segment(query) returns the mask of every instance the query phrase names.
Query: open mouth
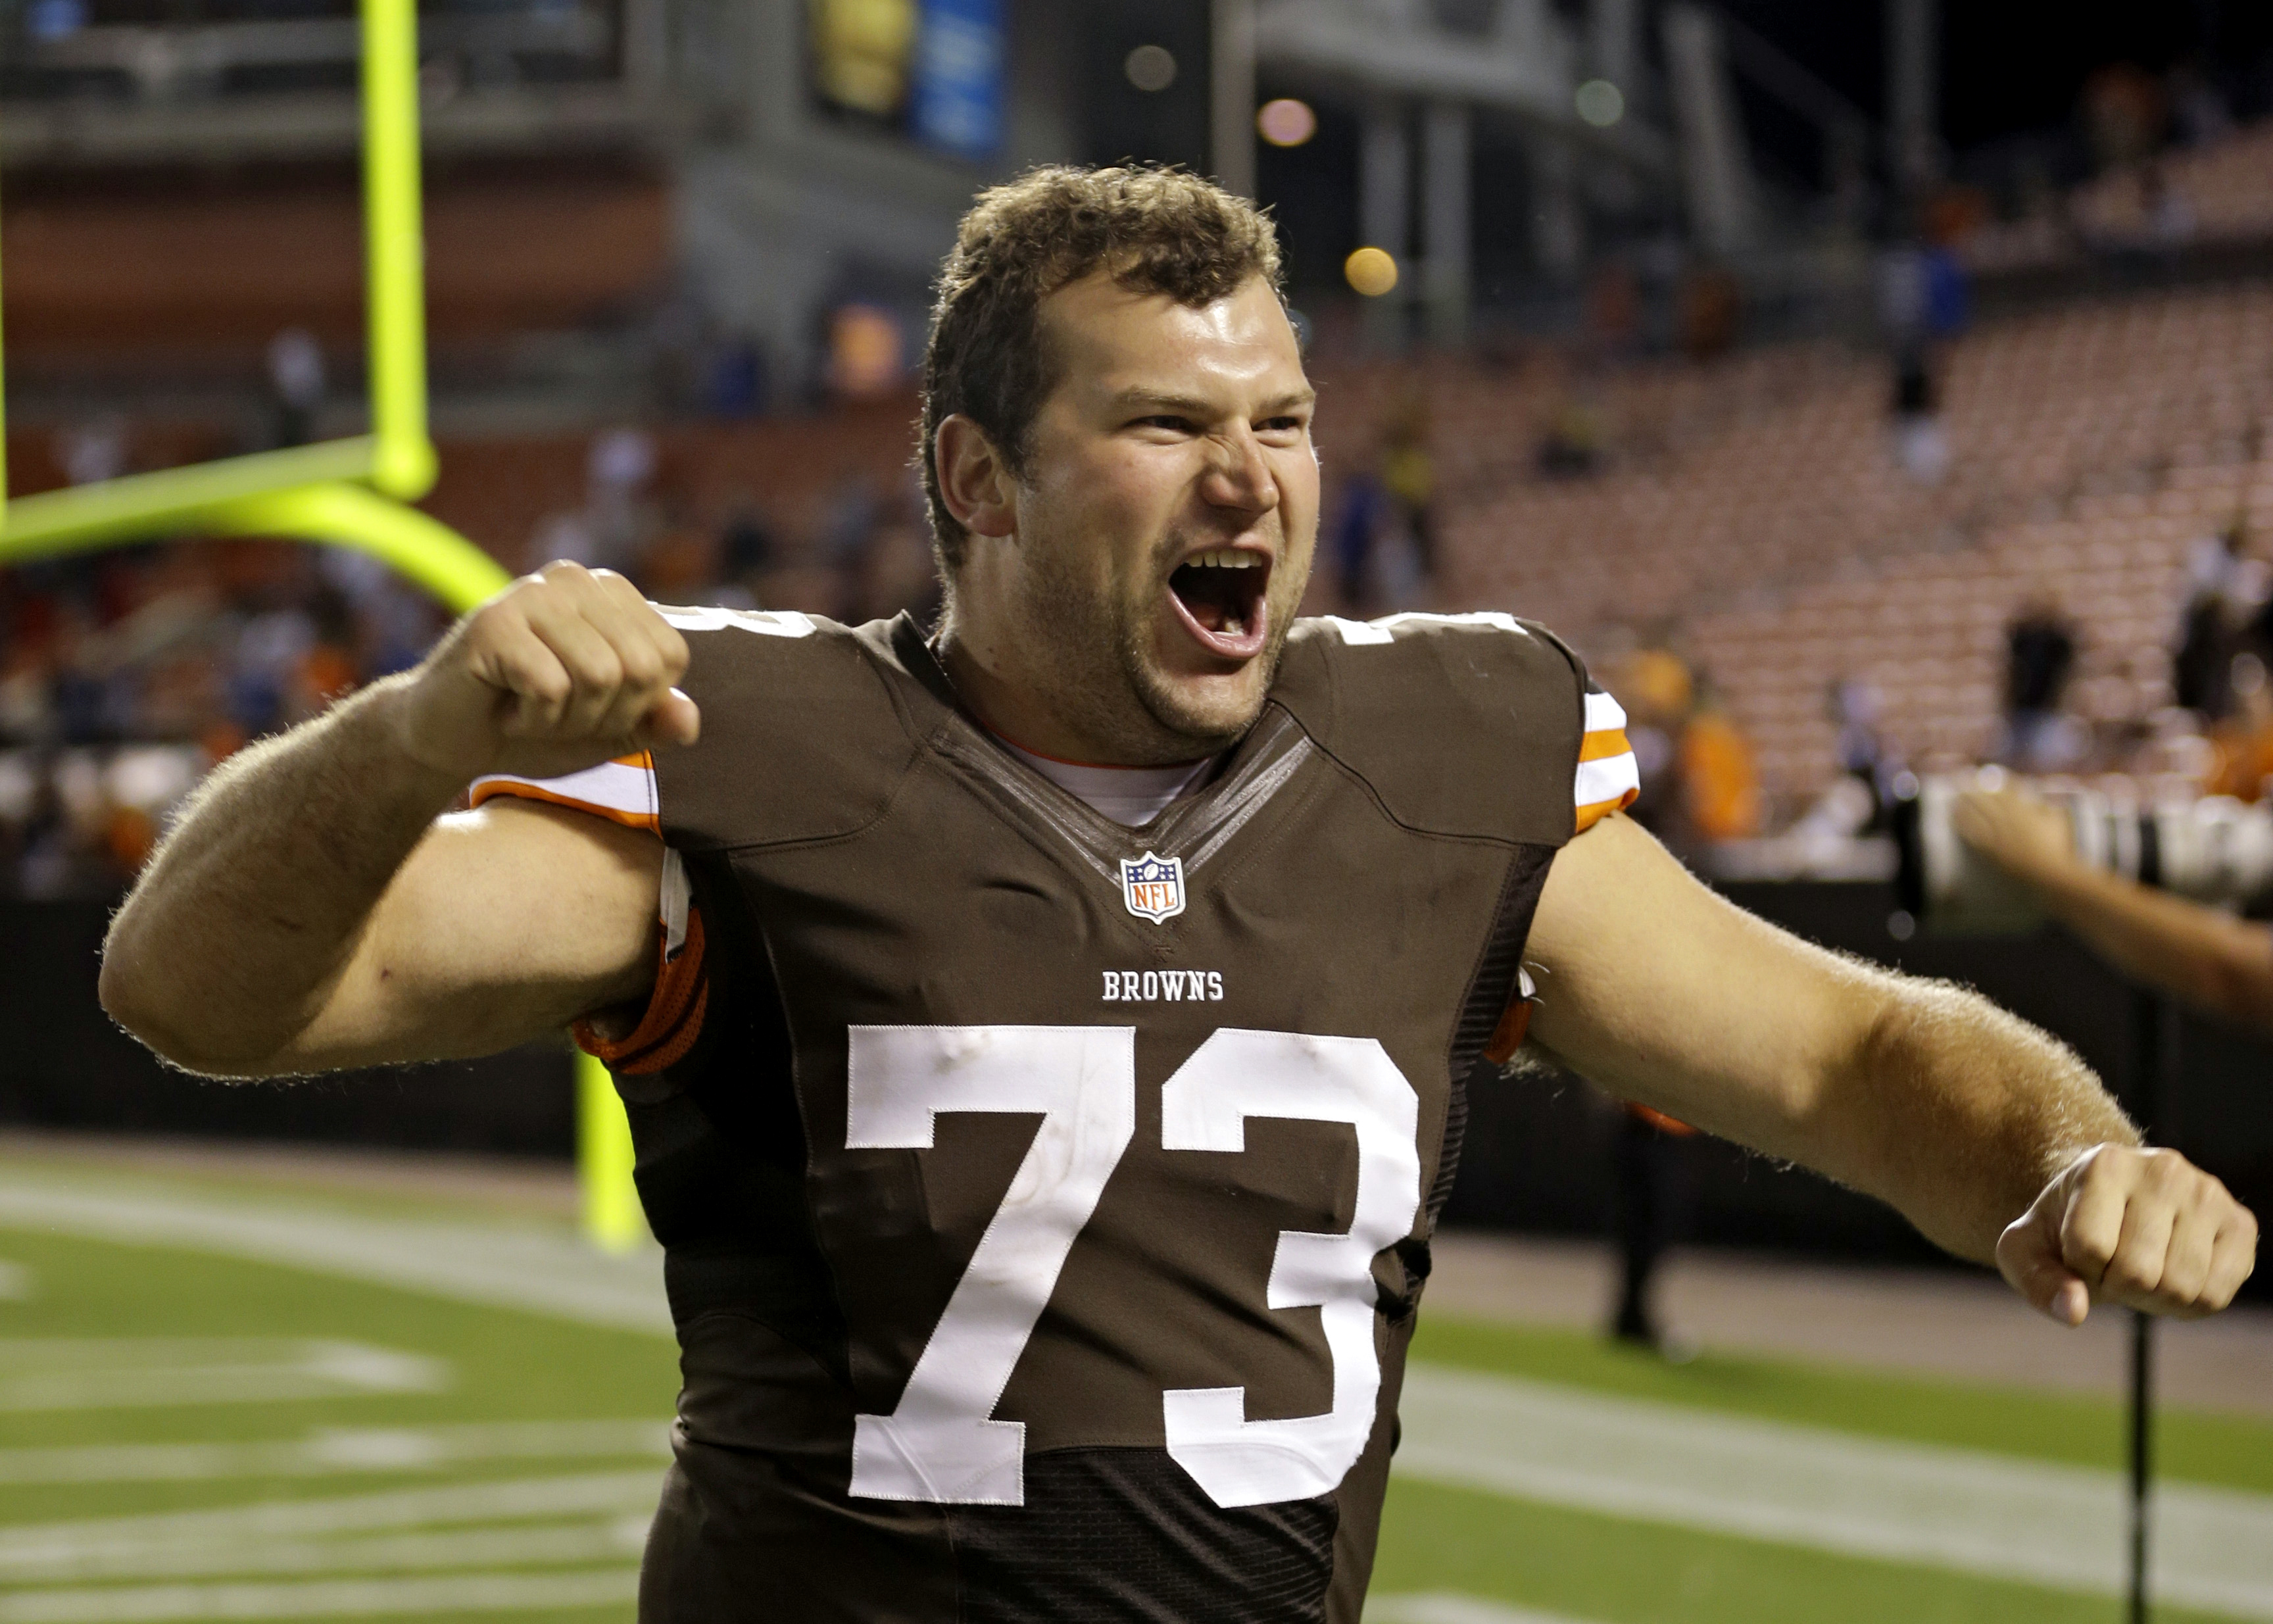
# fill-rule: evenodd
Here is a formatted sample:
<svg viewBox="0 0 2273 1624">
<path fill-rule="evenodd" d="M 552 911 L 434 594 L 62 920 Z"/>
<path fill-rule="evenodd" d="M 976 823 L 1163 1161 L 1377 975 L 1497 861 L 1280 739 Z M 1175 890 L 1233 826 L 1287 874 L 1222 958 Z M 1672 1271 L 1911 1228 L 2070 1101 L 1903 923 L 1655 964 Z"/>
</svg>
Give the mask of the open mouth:
<svg viewBox="0 0 2273 1624">
<path fill-rule="evenodd" d="M 1272 568 L 1268 553 L 1242 548 L 1219 548 L 1196 553 L 1173 572 L 1168 582 L 1171 594 L 1188 626 L 1205 648 L 1227 658 L 1245 659 L 1261 648 L 1266 622 L 1265 593 Z"/>
</svg>

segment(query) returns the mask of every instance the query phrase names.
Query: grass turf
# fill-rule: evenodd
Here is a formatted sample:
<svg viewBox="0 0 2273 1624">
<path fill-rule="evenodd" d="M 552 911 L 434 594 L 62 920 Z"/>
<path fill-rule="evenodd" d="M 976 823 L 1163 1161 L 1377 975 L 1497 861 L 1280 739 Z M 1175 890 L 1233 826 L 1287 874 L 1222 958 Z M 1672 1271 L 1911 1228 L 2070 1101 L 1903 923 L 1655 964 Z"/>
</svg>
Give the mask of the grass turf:
<svg viewBox="0 0 2273 1624">
<path fill-rule="evenodd" d="M 1424 1313 L 1412 1350 L 1417 1359 L 1720 1411 L 1903 1440 L 1946 1445 L 2065 1463 L 2118 1470 L 2126 1460 L 2127 1409 L 2119 1403 L 2095 1397 L 1708 1353 L 1680 1366 L 1579 1331 L 1484 1323 Z M 2164 1477 L 2273 1493 L 2273 1422 L 2255 1417 L 2163 1408 L 2156 1411 L 2156 1465 Z"/>
<path fill-rule="evenodd" d="M 677 1379 L 667 1340 L 200 1252 L 0 1228 L 0 1258 L 26 1270 L 31 1295 L 0 1304 L 0 1337 L 247 1336 L 341 1339 L 446 1361 L 455 1378 L 447 1390 L 273 1402 L 0 1413 L 0 1447 L 300 1439 L 315 1429 L 665 1417 Z M 1857 1559 L 1403 1480 L 1393 1485 L 1384 1521 L 1376 1593 L 1454 1591 L 1602 1624 L 1797 1624 L 1834 1618 L 1865 1624 L 2114 1623 L 2119 1603 L 1918 1567 Z M 2084 1398 L 1710 1355 L 1676 1368 L 1572 1333 L 1434 1318 L 1424 1322 L 1414 1356 L 1440 1364 L 1854 1432 L 2104 1467 L 2120 1462 L 2119 1407 Z M 608 1460 L 478 1462 L 390 1472 L 58 1485 L 0 1484 L 0 1537 L 9 1525 L 603 1471 L 657 1470 L 651 1455 Z M 494 1206 L 457 1198 L 317 1190 L 175 1170 L 158 1177 L 110 1171 L 98 1176 L 168 1193 L 472 1222 L 498 1217 Z M 2273 1489 L 2273 1430 L 2256 1419 L 2171 1414 L 2162 1420 L 2163 1464 L 2171 1474 L 2261 1492 Z M 546 1609 L 540 1616 L 580 1624 L 630 1619 L 628 1604 Z M 2164 1607 L 2162 1624 L 2209 1624 L 2207 1616 Z M 422 1613 L 443 1624 L 514 1615 Z"/>
</svg>

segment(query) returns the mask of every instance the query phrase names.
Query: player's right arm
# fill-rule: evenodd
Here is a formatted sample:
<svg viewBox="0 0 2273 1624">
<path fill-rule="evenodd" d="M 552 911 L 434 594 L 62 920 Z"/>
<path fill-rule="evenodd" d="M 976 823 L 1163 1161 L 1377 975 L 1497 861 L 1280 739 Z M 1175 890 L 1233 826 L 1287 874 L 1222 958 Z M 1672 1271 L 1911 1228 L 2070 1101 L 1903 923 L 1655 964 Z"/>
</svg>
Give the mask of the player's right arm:
<svg viewBox="0 0 2273 1624">
<path fill-rule="evenodd" d="M 656 903 L 664 849 L 654 833 L 538 804 L 497 800 L 469 814 L 444 816 L 476 776 L 559 777 L 656 744 L 693 742 L 700 729 L 695 705 L 672 687 L 688 662 L 685 641 L 622 577 L 559 563 L 521 581 L 459 623 L 415 671 L 381 681 L 292 732 L 240 753 L 212 775 L 154 857 L 113 921 L 103 955 L 101 997 L 110 1014 L 165 1059 L 194 1071 L 244 1078 L 491 1052 L 644 996 L 655 977 Z"/>
</svg>

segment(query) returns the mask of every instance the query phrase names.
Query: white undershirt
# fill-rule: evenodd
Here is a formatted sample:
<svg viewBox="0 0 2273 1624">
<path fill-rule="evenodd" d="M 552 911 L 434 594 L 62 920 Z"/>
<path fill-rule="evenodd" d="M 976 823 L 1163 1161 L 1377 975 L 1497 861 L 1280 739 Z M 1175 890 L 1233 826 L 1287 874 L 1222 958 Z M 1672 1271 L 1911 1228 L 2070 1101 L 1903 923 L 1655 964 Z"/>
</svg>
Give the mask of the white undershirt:
<svg viewBox="0 0 2273 1624">
<path fill-rule="evenodd" d="M 1132 828 L 1147 824 L 1198 783 L 1213 764 L 1213 758 L 1162 767 L 1096 766 L 1065 762 L 1034 754 L 1005 740 L 1001 741 L 1046 778 L 1109 819 Z"/>
</svg>

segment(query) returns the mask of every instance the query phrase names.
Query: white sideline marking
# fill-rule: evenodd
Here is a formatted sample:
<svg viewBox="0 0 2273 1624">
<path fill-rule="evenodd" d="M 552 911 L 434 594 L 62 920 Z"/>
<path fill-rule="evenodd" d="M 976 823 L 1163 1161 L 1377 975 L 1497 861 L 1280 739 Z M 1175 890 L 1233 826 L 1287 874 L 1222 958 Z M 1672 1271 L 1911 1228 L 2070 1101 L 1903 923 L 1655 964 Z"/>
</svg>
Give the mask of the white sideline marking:
<svg viewBox="0 0 2273 1624">
<path fill-rule="evenodd" d="M 419 1291 L 491 1308 L 518 1308 L 588 1325 L 670 1335 L 672 1327 L 663 1283 L 659 1251 L 619 1260 L 596 1252 L 566 1232 L 537 1228 L 400 1220 L 160 1194 L 87 1181 L 56 1181 L 12 1167 L 0 1191 L 0 1226 L 58 1231 L 115 1242 L 217 1253 Z"/>
<path fill-rule="evenodd" d="M 2122 1485 L 2115 1474 L 1939 1447 L 1894 1442 L 1415 1364 L 1406 1382 L 1399 1474 L 1496 1493 L 1838 1553 L 1949 1568 L 2096 1595 L 2123 1589 Z M 86 1179 L 65 1183 L 12 1169 L 0 1190 L 0 1224 L 253 1259 L 496 1307 L 515 1307 L 584 1324 L 670 1334 L 657 1254 L 619 1262 L 598 1256 L 563 1232 L 384 1219 L 156 1194 Z M 2162 1600 L 2273 1623 L 2273 1497 L 2174 1482 L 2157 1489 L 2154 1591 Z M 0 1573 L 4 1573 L 11 1533 L 0 1530 Z M 264 1508 L 172 1515 L 240 1517 Z"/>
<path fill-rule="evenodd" d="M 256 1477 L 305 1477 L 431 1470 L 457 1463 L 499 1460 L 668 1456 L 671 1425 L 666 1421 L 628 1420 L 476 1424 L 421 1428 L 325 1429 L 296 1440 L 251 1443 L 109 1445 L 0 1449 L 0 1484 L 101 1483 L 203 1480 Z"/>
<path fill-rule="evenodd" d="M 613 1568 L 570 1574 L 538 1575 L 479 1573 L 445 1577 L 253 1585 L 184 1585 L 49 1591 L 0 1598 L 0 1624 L 160 1624 L 168 1620 L 284 1619 L 473 1612 L 535 1612 L 618 1605 L 636 1598 L 639 1577 L 635 1569 Z"/>
<path fill-rule="evenodd" d="M 1375 1597 L 1369 1600 L 1364 1611 L 1364 1624 L 1580 1624 L 1576 1620 L 1456 1593 L 1429 1592 Z"/>
<path fill-rule="evenodd" d="M 411 1534 L 320 1540 L 166 1544 L 136 1549 L 81 1553 L 19 1565 L 9 1573 L 11 1584 L 298 1574 L 376 1574 L 508 1567 L 575 1566 L 612 1557 L 637 1557 L 647 1538 L 649 1518 L 634 1516 L 534 1528 Z"/>
<path fill-rule="evenodd" d="M 1408 1372 L 1400 1409 L 1404 1435 L 1393 1465 L 1399 1475 L 1589 1510 L 1854 1555 L 1954 1569 L 2067 1590 L 2119 1595 L 2126 1588 L 2123 1485 L 2116 1473 L 1747 1418 L 1416 1363 Z M 2164 1484 L 2156 1492 L 2154 1593 L 2168 1603 L 2273 1621 L 2273 1496 L 2187 1484 Z"/>
<path fill-rule="evenodd" d="M 133 1554 L 168 1545 L 188 1552 L 222 1543 L 253 1545 L 285 1538 L 617 1514 L 652 1515 L 660 1489 L 660 1475 L 652 1470 L 466 1484 L 333 1499 L 275 1502 L 0 1528 L 0 1584 L 30 1566 Z"/>
<path fill-rule="evenodd" d="M 31 1270 L 21 1265 L 0 1259 L 0 1300 L 17 1301 L 29 1300 L 34 1294 L 34 1277 Z"/>
<path fill-rule="evenodd" d="M 450 1386 L 451 1368 L 439 1359 L 345 1341 L 241 1338 L 0 1339 L 0 1413 L 291 1401 L 360 1394 L 436 1392 Z"/>
</svg>

